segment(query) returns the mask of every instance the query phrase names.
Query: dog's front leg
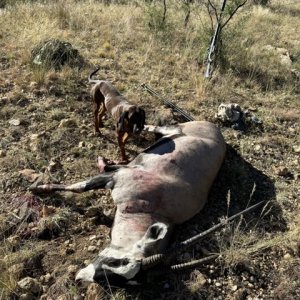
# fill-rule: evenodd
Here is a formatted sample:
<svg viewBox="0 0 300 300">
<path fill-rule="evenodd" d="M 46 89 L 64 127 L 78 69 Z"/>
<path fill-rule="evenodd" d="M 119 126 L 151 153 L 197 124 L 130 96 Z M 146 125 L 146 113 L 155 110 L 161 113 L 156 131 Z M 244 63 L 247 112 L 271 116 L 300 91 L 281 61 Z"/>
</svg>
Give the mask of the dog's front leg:
<svg viewBox="0 0 300 300">
<path fill-rule="evenodd" d="M 100 134 L 101 134 L 99 127 L 100 123 L 99 125 L 99 119 L 98 114 L 99 116 L 100 103 L 98 102 L 94 102 L 94 108 L 93 110 L 94 114 L 95 130 L 95 135 Z"/>
<path fill-rule="evenodd" d="M 119 132 L 118 135 L 118 143 L 121 153 L 122 162 L 125 163 L 129 162 L 128 161 L 128 159 L 125 152 L 125 144 L 128 138 L 129 138 L 129 134 L 126 132 Z"/>
</svg>

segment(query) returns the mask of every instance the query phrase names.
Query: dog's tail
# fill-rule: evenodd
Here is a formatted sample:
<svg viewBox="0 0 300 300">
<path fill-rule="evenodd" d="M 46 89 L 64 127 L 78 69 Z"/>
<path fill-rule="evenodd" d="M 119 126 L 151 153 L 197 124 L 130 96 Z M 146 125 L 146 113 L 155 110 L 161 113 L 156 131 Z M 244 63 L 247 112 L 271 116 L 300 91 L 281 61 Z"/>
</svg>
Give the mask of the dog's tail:
<svg viewBox="0 0 300 300">
<path fill-rule="evenodd" d="M 101 80 L 96 80 L 92 79 L 92 75 L 93 77 L 100 69 L 100 67 L 96 69 L 96 70 L 89 74 L 88 79 L 89 83 L 97 83 Z"/>
</svg>

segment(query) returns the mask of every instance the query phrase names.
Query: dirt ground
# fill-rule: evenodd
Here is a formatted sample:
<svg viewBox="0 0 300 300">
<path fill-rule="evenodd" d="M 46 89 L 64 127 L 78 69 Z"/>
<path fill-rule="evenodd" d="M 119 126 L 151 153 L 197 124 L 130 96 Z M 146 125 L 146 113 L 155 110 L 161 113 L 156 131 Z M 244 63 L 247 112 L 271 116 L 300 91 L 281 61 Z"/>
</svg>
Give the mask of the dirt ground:
<svg viewBox="0 0 300 300">
<path fill-rule="evenodd" d="M 240 211 L 251 204 L 264 200 L 269 203 L 263 208 L 251 212 L 229 224 L 221 230 L 210 235 L 190 249 L 178 254 L 175 262 L 184 262 L 200 258 L 208 253 L 220 253 L 220 258 L 215 261 L 185 272 L 150 276 L 141 285 L 129 287 L 114 287 L 109 284 L 84 287 L 76 285 L 74 279 L 77 271 L 88 264 L 109 241 L 109 232 L 112 225 L 115 208 L 109 191 L 98 190 L 80 194 L 67 193 L 38 196 L 29 192 L 28 188 L 38 177 L 42 182 L 61 183 L 73 183 L 97 174 L 96 159 L 98 155 L 113 159 L 120 158 L 111 118 L 105 118 L 103 136 L 95 136 L 93 132 L 93 116 L 87 76 L 94 66 L 91 62 L 81 70 L 47 71 L 43 82 L 39 82 L 29 65 L 21 59 L 11 59 L 7 40 L 1 37 L 0 41 L 7 49 L 0 52 L 0 213 L 0 299 L 202 299 L 300 299 L 300 212 L 299 191 L 300 169 L 299 114 L 299 92 L 288 93 L 280 90 L 263 91 L 239 86 L 239 79 L 234 88 L 222 93 L 218 90 L 231 80 L 217 73 L 211 83 L 214 87 L 208 97 L 202 101 L 196 101 L 197 95 L 189 88 L 183 93 L 181 87 L 173 90 L 184 94 L 174 96 L 175 103 L 190 113 L 197 120 L 208 119 L 220 127 L 227 144 L 227 154 L 223 165 L 210 193 L 207 205 L 196 217 L 178 227 L 172 240 L 174 244 L 209 228 L 223 219 Z M 139 73 L 133 79 L 126 76 L 131 68 L 119 67 L 117 60 L 105 57 L 100 59 L 103 68 L 99 75 L 114 78 L 115 85 L 129 98 L 134 94 L 134 102 L 139 102 L 146 111 L 148 124 L 175 124 L 183 120 L 178 114 L 163 106 L 160 100 L 154 98 L 141 89 Z M 224 125 L 214 117 L 221 102 L 238 102 L 243 109 L 248 109 L 262 120 L 262 126 L 247 125 L 247 132 L 241 132 Z M 131 159 L 153 142 L 155 138 L 147 132 L 137 140 L 130 140 L 126 146 Z M 163 94 L 173 96 L 171 88 L 164 89 L 172 80 L 173 74 L 163 74 L 159 81 L 149 75 L 145 77 Z M 19 281 L 26 277 L 32 277 L 37 288 L 20 288 Z M 189 77 L 182 71 L 182 77 Z"/>
</svg>

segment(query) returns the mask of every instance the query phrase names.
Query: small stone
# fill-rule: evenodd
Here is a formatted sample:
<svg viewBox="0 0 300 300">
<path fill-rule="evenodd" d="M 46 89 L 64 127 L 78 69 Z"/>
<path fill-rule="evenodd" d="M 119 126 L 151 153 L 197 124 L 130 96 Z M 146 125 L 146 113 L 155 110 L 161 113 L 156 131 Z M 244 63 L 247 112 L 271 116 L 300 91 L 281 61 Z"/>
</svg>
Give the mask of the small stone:
<svg viewBox="0 0 300 300">
<path fill-rule="evenodd" d="M 47 293 L 47 292 L 49 288 L 47 285 L 43 285 L 42 288 L 43 293 Z"/>
<path fill-rule="evenodd" d="M 99 300 L 104 299 L 104 295 L 103 290 L 97 283 L 92 283 L 88 286 L 84 300 Z"/>
<path fill-rule="evenodd" d="M 29 84 L 30 88 L 36 88 L 38 85 L 38 83 L 33 81 L 34 82 L 30 82 L 30 86 Z"/>
<path fill-rule="evenodd" d="M 76 127 L 77 125 L 75 120 L 71 119 L 65 119 L 61 120 L 61 121 L 58 127 L 61 128 L 67 128 Z"/>
<path fill-rule="evenodd" d="M 44 281 L 45 283 L 49 283 L 53 278 L 51 274 L 49 273 L 47 273 L 44 277 Z"/>
<path fill-rule="evenodd" d="M 36 294 L 40 293 L 42 291 L 42 287 L 40 283 L 35 279 L 30 277 L 26 277 L 17 282 L 17 284 L 22 291 Z"/>
<path fill-rule="evenodd" d="M 237 291 L 238 287 L 237 285 L 233 285 L 231 288 L 231 289 L 233 292 Z"/>
<path fill-rule="evenodd" d="M 88 252 L 95 252 L 97 249 L 97 247 L 92 245 L 87 248 Z"/>
<path fill-rule="evenodd" d="M 261 148 L 261 146 L 259 145 L 255 145 L 254 149 L 255 151 L 259 151 Z"/>
<path fill-rule="evenodd" d="M 293 146 L 293 149 L 295 153 L 300 153 L 300 145 L 295 145 L 297 146 Z"/>
<path fill-rule="evenodd" d="M 92 241 L 96 239 L 98 237 L 95 235 L 93 235 L 89 237 L 89 241 Z"/>
<path fill-rule="evenodd" d="M 223 285 L 219 282 L 217 282 L 216 281 L 215 286 L 220 287 Z"/>
<path fill-rule="evenodd" d="M 254 286 L 252 283 L 248 282 L 248 284 L 247 284 L 249 288 L 253 288 Z"/>
<path fill-rule="evenodd" d="M 292 257 L 291 254 L 287 253 L 282 257 L 286 260 L 292 259 L 290 258 Z"/>
<path fill-rule="evenodd" d="M 69 265 L 67 269 L 68 274 L 71 275 L 75 274 L 78 270 L 78 266 L 76 265 Z"/>
<path fill-rule="evenodd" d="M 80 141 L 78 145 L 78 147 L 82 148 L 85 147 L 85 142 L 84 141 Z"/>
<path fill-rule="evenodd" d="M 13 126 L 19 126 L 21 123 L 20 119 L 11 119 L 10 121 L 9 119 L 9 124 Z"/>
</svg>

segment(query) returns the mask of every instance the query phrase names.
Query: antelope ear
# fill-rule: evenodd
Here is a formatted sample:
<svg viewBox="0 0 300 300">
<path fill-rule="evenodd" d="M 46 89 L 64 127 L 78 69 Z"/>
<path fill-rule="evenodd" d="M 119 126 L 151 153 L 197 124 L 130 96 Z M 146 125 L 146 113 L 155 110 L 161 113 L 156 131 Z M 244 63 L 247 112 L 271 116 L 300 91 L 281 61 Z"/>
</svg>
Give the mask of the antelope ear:
<svg viewBox="0 0 300 300">
<path fill-rule="evenodd" d="M 149 254 L 149 255 L 155 252 L 160 251 L 160 249 L 164 249 L 168 242 L 171 234 L 172 229 L 170 226 L 160 222 L 159 222 L 152 224 L 147 230 L 145 234 L 139 242 L 139 247 L 142 248 L 143 252 Z"/>
<path fill-rule="evenodd" d="M 120 117 L 117 124 L 117 130 L 120 131 L 124 131 L 124 126 L 125 120 L 128 120 L 128 111 L 124 112 L 123 112 Z"/>
</svg>

